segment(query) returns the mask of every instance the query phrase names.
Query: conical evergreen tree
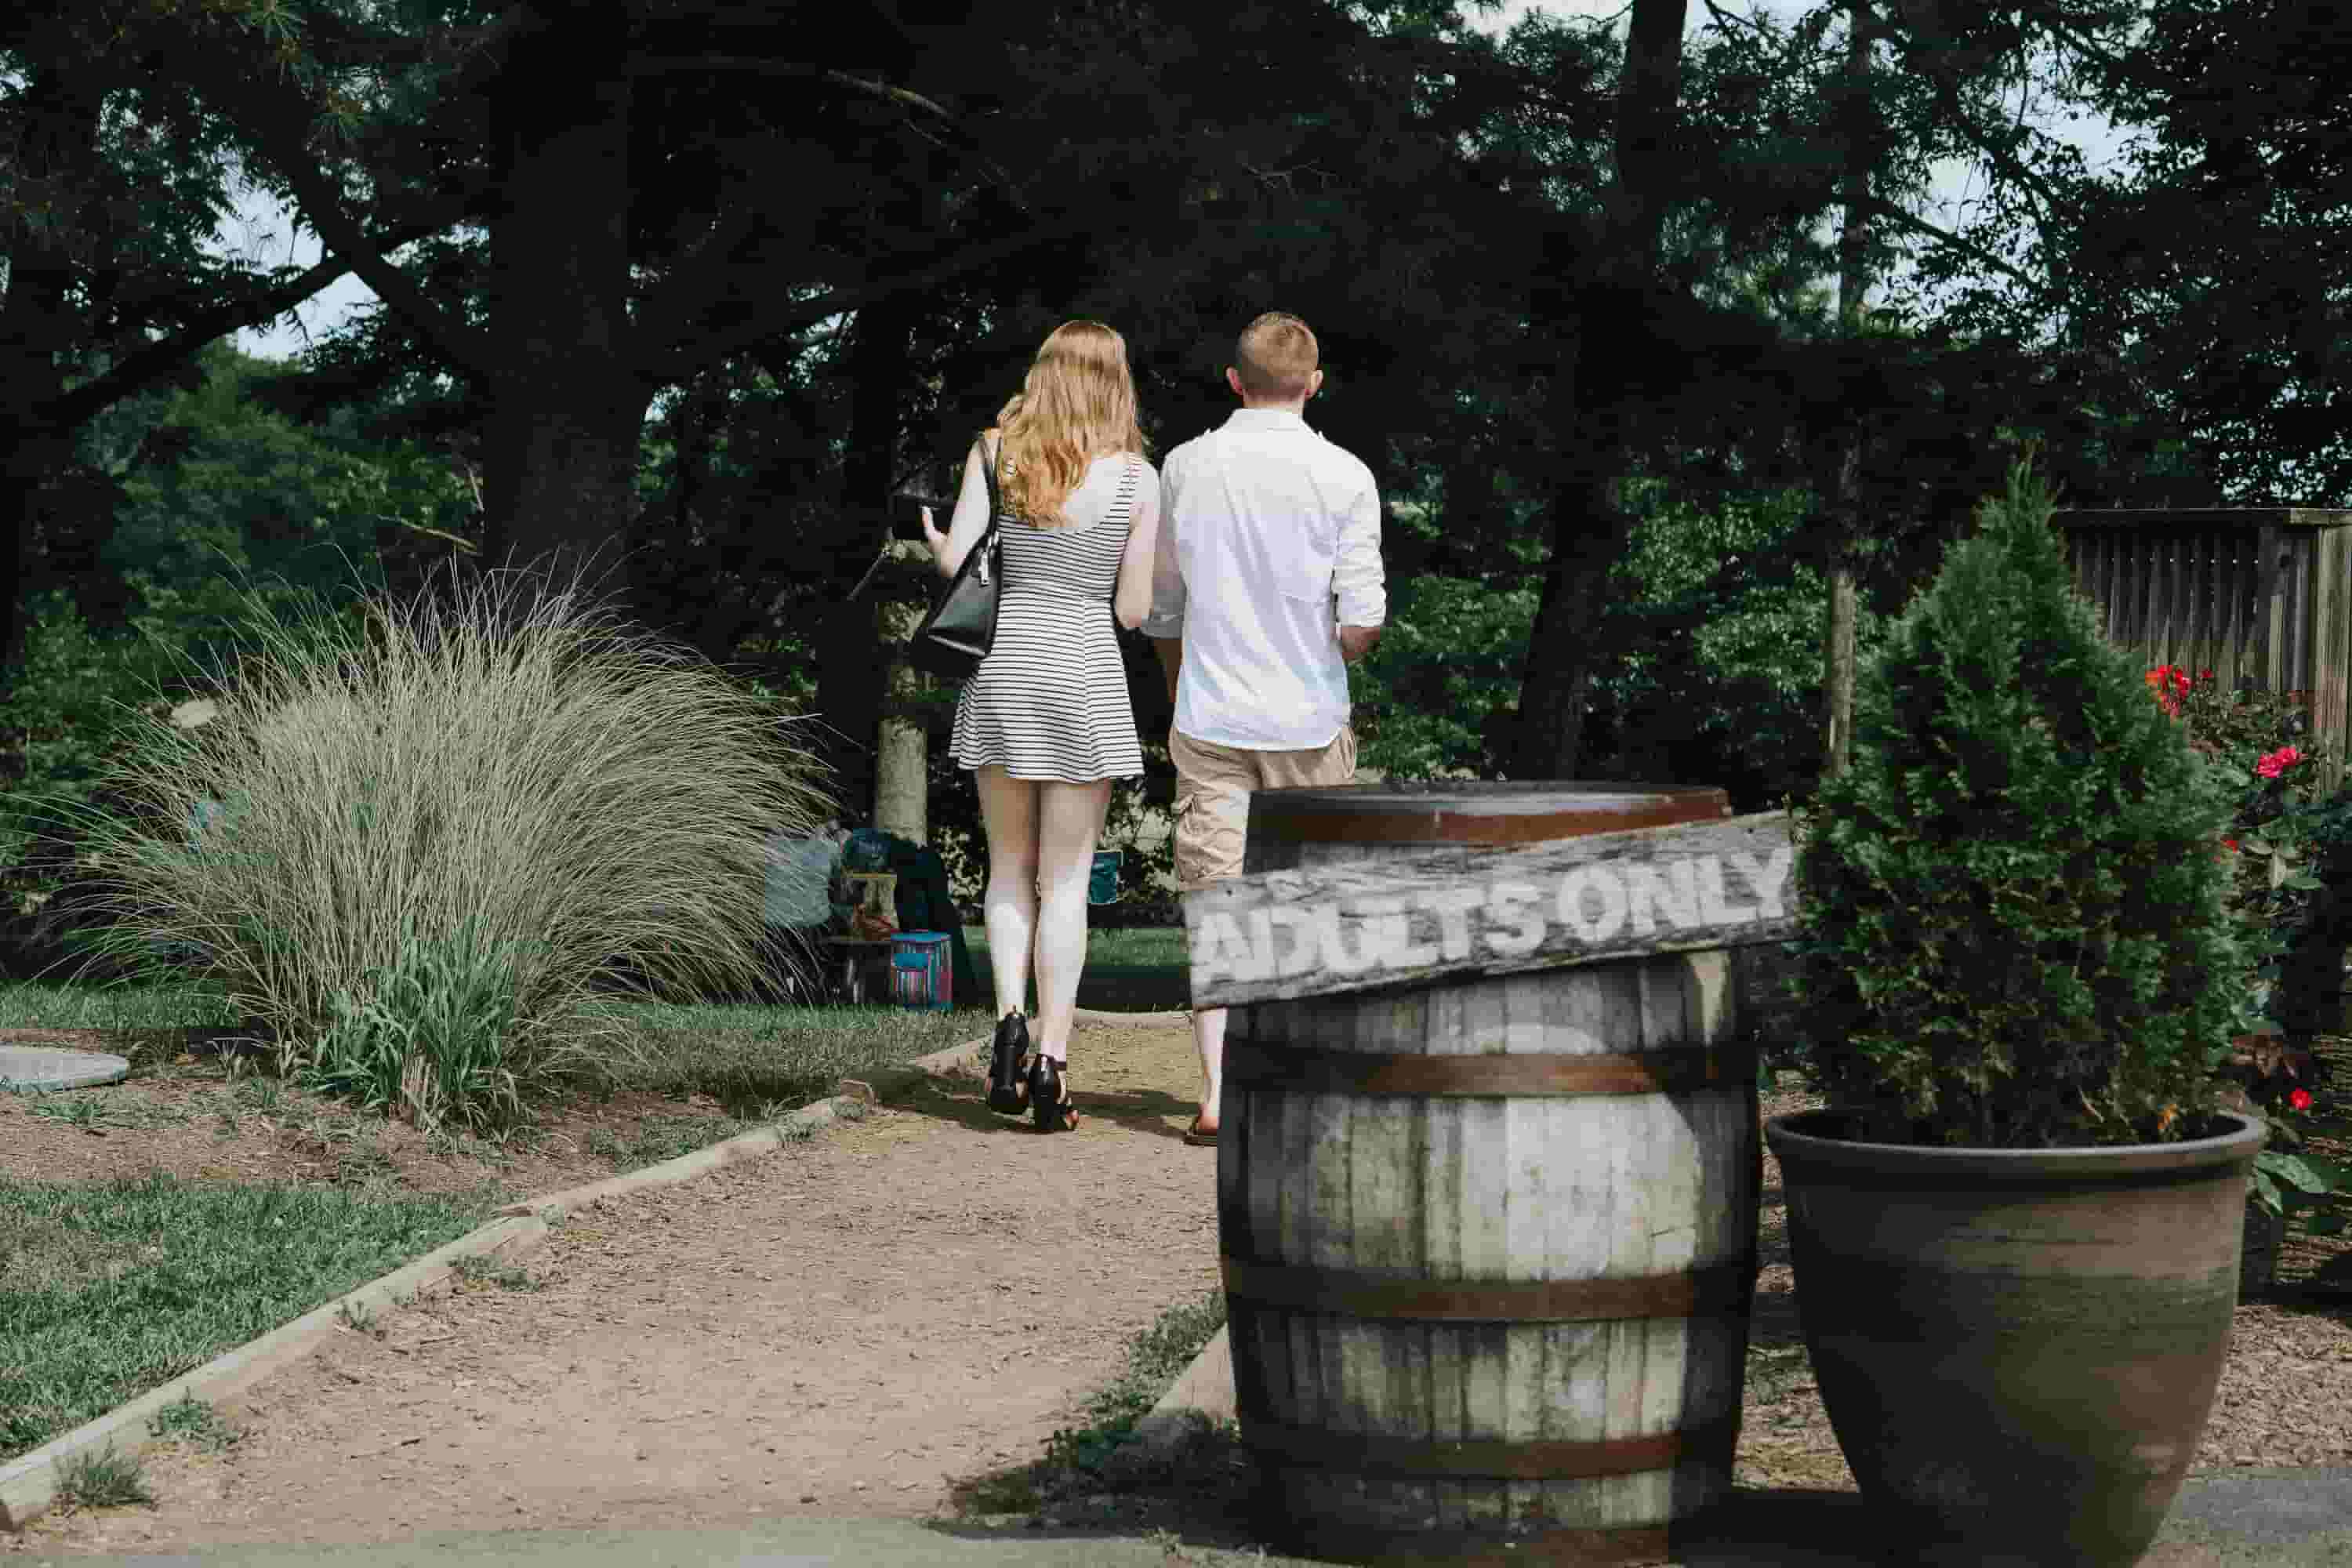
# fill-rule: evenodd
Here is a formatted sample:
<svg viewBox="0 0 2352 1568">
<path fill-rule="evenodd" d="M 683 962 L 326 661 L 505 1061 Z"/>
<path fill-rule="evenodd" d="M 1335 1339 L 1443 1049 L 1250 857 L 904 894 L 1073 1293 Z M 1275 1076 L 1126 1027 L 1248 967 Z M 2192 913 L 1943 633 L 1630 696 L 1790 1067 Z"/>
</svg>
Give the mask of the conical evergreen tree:
<svg viewBox="0 0 2352 1568">
<path fill-rule="evenodd" d="M 2074 593 L 2046 486 L 2020 464 L 2002 495 L 1979 506 L 1977 534 L 1951 548 L 1937 579 L 1904 613 L 1859 681 L 1853 765 L 1820 790 L 1800 856 L 1802 1030 L 1819 1081 L 1834 1104 L 1867 1111 L 1871 1136 L 1886 1141 L 2005 1147 L 2051 1147 L 2174 1139 L 2197 1127 L 2213 1104 L 2215 1069 L 2249 994 L 2251 964 L 2221 905 L 2227 873 L 2217 843 L 2230 815 L 2221 784 L 2147 691 L 2143 673 L 2099 634 L 2090 605 Z"/>
</svg>

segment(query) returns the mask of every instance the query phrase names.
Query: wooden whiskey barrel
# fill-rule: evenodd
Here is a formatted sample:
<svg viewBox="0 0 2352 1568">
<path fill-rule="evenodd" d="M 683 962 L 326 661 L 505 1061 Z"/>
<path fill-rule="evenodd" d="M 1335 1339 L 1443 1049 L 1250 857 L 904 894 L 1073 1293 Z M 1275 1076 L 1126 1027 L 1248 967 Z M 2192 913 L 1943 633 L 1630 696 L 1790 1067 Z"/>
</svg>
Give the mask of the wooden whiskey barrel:
<svg viewBox="0 0 2352 1568">
<path fill-rule="evenodd" d="M 1293 1551 L 1363 1563 L 1628 1563 L 1665 1560 L 1668 1528 L 1727 1493 L 1740 1411 L 1760 1171 L 1753 1059 L 1734 1045 L 1730 952 L 1717 947 L 1235 1006 L 1230 1016 L 1219 1167 L 1221 1243 L 1241 1437 L 1256 1460 L 1267 1528 Z M 1509 846 L 1727 816 L 1723 793 L 1696 788 L 1451 783 L 1260 792 L 1251 801 L 1247 872 Z"/>
</svg>

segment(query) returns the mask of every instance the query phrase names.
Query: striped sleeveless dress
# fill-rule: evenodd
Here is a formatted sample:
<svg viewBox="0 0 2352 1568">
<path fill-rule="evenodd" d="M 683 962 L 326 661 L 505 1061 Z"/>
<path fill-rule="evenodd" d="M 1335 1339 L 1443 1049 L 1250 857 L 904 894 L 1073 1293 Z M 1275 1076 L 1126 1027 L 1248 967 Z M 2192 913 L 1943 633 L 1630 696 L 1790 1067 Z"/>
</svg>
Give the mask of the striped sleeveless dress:
<svg viewBox="0 0 2352 1568">
<path fill-rule="evenodd" d="M 1141 483 L 1149 482 L 1149 466 L 1138 458 L 1110 456 L 1096 462 L 1122 464 L 1115 499 L 1092 523 L 1038 529 L 1013 517 L 1000 518 L 1002 577 L 997 626 L 990 652 L 962 687 L 955 715 L 950 750 L 958 764 L 967 770 L 999 764 L 1013 778 L 1080 783 L 1141 773 L 1142 762 L 1112 609 L 1113 593 Z"/>
</svg>

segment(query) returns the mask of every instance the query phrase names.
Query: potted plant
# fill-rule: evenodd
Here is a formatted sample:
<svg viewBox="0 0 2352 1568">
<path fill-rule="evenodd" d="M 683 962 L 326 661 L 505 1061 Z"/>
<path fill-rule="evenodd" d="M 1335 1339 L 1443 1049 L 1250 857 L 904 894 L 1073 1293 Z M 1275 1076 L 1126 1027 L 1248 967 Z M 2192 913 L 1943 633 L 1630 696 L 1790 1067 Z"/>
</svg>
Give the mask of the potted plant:
<svg viewBox="0 0 2352 1568">
<path fill-rule="evenodd" d="M 2126 1564 L 2145 1552 L 2191 1460 L 2225 1357 L 2236 1293 L 2247 1178 L 2265 1130 L 2257 1118 L 2222 1110 L 2220 1069 L 2251 1015 L 2251 952 L 2223 905 L 2225 784 L 2148 694 L 2139 668 L 2105 643 L 2073 584 L 2045 488 L 2021 465 L 1889 634 L 1858 682 L 1853 765 L 1823 784 L 1805 818 L 1799 859 L 1798 1032 L 1827 1110 L 1773 1120 L 1767 1132 L 1782 1173 L 1801 1316 L 1824 1405 L 1856 1481 L 1927 1563 Z"/>
</svg>

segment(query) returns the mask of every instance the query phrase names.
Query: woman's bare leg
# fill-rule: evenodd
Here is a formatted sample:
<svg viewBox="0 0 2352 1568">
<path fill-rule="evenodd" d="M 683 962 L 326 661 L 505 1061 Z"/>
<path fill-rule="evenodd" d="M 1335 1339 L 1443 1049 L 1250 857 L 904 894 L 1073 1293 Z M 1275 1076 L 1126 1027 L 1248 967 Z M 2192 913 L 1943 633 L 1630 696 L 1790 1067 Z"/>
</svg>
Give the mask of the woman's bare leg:
<svg viewBox="0 0 2352 1568">
<path fill-rule="evenodd" d="M 1040 784 L 1010 777 L 1001 766 L 992 764 L 976 770 L 976 782 L 989 856 L 989 873 L 983 899 L 983 922 L 988 940 L 997 1016 L 1024 1010 L 1029 981 L 1031 955 L 1038 927 L 1038 836 Z"/>
<path fill-rule="evenodd" d="M 1087 935 L 1087 897 L 1092 860 L 1109 798 L 1109 780 L 1081 784 L 1051 782 L 1042 784 L 1037 836 L 1040 900 L 1035 946 L 1040 1025 L 1037 1048 L 1046 1056 L 1066 1062 L 1075 1008 L 1075 997 L 1085 962 Z"/>
</svg>

